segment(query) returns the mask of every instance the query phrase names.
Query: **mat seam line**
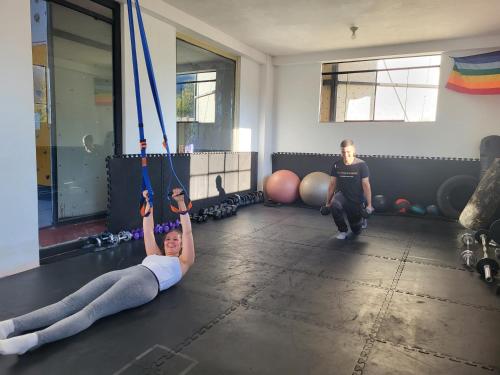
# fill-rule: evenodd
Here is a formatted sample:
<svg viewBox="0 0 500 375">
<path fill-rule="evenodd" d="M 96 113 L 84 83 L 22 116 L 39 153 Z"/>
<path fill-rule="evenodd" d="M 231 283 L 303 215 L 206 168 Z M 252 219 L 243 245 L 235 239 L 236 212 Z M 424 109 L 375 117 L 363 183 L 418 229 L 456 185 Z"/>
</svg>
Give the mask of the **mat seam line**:
<svg viewBox="0 0 500 375">
<path fill-rule="evenodd" d="M 367 338 L 354 367 L 352 374 L 355 375 L 362 375 L 366 364 L 371 353 L 375 341 L 377 337 L 390 305 L 396 288 L 405 266 L 405 260 L 408 255 L 412 244 L 414 240 L 412 235 L 407 244 L 401 260 L 395 273 L 390 287 L 386 294 L 375 320 L 370 330 L 370 334 Z"/>
</svg>

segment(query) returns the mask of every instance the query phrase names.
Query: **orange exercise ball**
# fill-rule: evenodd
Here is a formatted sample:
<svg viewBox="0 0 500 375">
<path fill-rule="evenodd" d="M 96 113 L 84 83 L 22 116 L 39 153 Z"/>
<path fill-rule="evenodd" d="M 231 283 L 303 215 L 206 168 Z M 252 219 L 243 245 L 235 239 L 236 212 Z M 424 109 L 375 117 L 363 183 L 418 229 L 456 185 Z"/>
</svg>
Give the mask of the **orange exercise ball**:
<svg viewBox="0 0 500 375">
<path fill-rule="evenodd" d="M 299 177 L 293 172 L 289 170 L 278 170 L 269 177 L 266 182 L 266 192 L 269 199 L 275 202 L 284 203 L 292 203 L 298 198 L 300 181 Z"/>
</svg>

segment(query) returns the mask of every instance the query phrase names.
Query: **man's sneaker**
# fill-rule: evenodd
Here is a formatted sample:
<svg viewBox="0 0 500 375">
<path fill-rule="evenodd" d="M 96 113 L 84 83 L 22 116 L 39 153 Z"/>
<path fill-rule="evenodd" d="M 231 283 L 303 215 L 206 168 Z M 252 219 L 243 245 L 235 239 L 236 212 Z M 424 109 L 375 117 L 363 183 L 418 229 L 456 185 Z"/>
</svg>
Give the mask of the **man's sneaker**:
<svg viewBox="0 0 500 375">
<path fill-rule="evenodd" d="M 345 240 L 348 236 L 348 232 L 339 232 L 336 237 L 336 239 L 343 240 Z"/>
<path fill-rule="evenodd" d="M 366 218 L 363 218 L 362 220 L 362 224 L 361 228 L 364 229 L 368 228 L 367 227 L 367 225 L 368 223 Z"/>
</svg>

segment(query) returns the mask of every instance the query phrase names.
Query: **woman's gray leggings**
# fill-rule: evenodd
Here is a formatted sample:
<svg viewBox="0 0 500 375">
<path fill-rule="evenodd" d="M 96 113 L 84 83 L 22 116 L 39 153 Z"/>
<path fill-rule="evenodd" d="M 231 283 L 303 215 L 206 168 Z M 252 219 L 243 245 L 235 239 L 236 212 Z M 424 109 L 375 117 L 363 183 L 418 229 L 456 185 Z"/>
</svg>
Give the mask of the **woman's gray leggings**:
<svg viewBox="0 0 500 375">
<path fill-rule="evenodd" d="M 38 337 L 38 346 L 74 335 L 86 329 L 100 318 L 114 314 L 124 310 L 136 307 L 149 302 L 155 298 L 159 290 L 157 279 L 149 269 L 142 265 L 138 265 L 129 268 L 106 273 L 91 281 L 71 295 L 56 303 L 12 319 L 14 324 L 14 331 L 11 336 L 45 327 L 45 329 L 35 332 Z"/>
</svg>

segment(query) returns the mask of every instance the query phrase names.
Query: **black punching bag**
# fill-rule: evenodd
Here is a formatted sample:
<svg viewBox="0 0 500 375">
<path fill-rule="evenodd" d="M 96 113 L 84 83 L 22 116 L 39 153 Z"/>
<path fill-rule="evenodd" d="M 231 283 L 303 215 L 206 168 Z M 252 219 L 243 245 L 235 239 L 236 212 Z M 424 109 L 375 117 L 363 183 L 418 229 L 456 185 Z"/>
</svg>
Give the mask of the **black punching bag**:
<svg viewBox="0 0 500 375">
<path fill-rule="evenodd" d="M 496 158 L 484 174 L 471 198 L 462 212 L 458 221 L 466 228 L 477 230 L 483 228 L 488 228 L 493 220 L 495 219 L 495 215 L 500 205 L 500 158 Z"/>
<path fill-rule="evenodd" d="M 480 145 L 480 168 L 481 170 L 480 177 L 482 177 L 486 171 L 496 158 L 500 158 L 500 135 L 491 135 L 482 139 Z"/>
</svg>

